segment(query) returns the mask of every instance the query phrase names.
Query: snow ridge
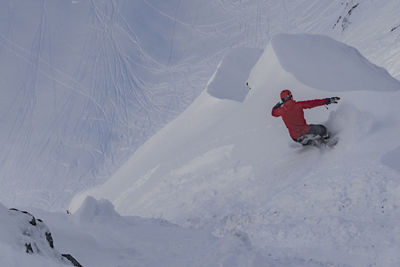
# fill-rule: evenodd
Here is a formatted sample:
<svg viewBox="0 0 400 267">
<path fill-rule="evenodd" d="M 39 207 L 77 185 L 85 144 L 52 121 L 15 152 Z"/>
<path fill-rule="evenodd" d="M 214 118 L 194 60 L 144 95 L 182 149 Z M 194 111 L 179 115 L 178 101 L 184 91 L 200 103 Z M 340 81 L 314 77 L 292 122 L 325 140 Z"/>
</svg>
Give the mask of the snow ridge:
<svg viewBox="0 0 400 267">
<path fill-rule="evenodd" d="M 223 237 L 237 232 L 246 234 L 255 250 L 270 251 L 283 262 L 285 258 L 312 259 L 325 265 L 342 266 L 363 266 L 372 262 L 378 265 L 395 266 L 400 262 L 400 258 L 393 254 L 386 258 L 388 247 L 386 240 L 398 231 L 388 226 L 398 218 L 396 188 L 400 186 L 396 181 L 398 172 L 381 164 L 381 157 L 391 150 L 391 143 L 379 142 L 393 138 L 400 124 L 398 120 L 393 118 L 390 126 L 385 123 L 385 118 L 398 111 L 399 83 L 384 70 L 371 64 L 355 49 L 324 36 L 300 34 L 296 35 L 279 35 L 273 38 L 243 84 L 247 81 L 252 88 L 242 103 L 213 97 L 205 91 L 187 110 L 143 145 L 117 173 L 102 186 L 82 194 L 111 200 L 119 212 L 126 215 L 133 214 L 148 217 L 161 217 L 180 225 L 195 227 L 211 227 L 216 235 Z M 295 99 L 323 98 L 332 96 L 332 91 L 342 97 L 342 104 L 329 106 L 329 111 L 321 107 L 305 112 L 308 123 L 324 123 L 340 140 L 333 149 L 320 149 L 313 147 L 303 147 L 292 142 L 281 120 L 271 116 L 270 111 L 283 88 L 291 89 Z M 310 51 L 317 51 L 316 55 L 298 63 L 300 53 L 306 54 Z M 81 202 L 77 196 L 71 204 L 72 211 L 80 206 Z M 351 71 L 356 65 L 359 75 L 348 75 L 342 69 Z M 334 61 L 321 57 L 318 51 L 327 52 Z M 387 230 L 379 237 L 378 230 L 383 222 Z M 392 239 L 389 247 L 400 247 L 400 243 Z M 373 83 L 370 77 L 379 81 L 380 87 Z M 141 183 L 136 183 L 137 178 L 146 177 Z M 388 103 L 384 107 L 375 103 Z M 336 90 L 340 84 L 342 91 Z M 348 254 L 349 249 L 356 254 Z"/>
<path fill-rule="evenodd" d="M 0 264 L 3 266 L 38 266 L 73 265 L 78 267 L 82 267 L 77 260 L 70 254 L 62 254 L 55 249 L 52 234 L 47 226 L 41 219 L 37 219 L 32 215 L 25 211 L 20 211 L 15 208 L 8 210 L 0 204 L 0 216 L 1 220 L 0 231 L 0 245 L 3 252 L 8 251 L 11 253 L 4 253 L 0 260 Z M 30 257 L 26 255 L 30 254 L 35 255 Z"/>
</svg>

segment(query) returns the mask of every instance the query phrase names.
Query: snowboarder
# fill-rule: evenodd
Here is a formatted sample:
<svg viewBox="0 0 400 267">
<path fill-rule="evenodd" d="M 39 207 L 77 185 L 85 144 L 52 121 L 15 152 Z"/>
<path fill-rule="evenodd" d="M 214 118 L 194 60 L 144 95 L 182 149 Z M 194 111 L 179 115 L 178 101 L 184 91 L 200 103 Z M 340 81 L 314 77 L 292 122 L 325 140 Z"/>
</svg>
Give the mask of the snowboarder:
<svg viewBox="0 0 400 267">
<path fill-rule="evenodd" d="M 296 102 L 298 101 L 293 100 L 293 96 L 289 90 L 283 90 L 280 95 L 282 102 L 278 102 L 272 109 L 272 116 L 278 117 L 281 116 L 288 130 L 290 135 L 293 140 L 302 144 L 303 145 L 308 145 L 315 144 L 315 140 L 325 140 L 329 138 L 329 134 L 326 127 L 323 125 L 307 124 L 304 115 L 303 109 L 311 108 L 324 105 L 328 105 L 332 103 L 336 103 L 341 98 L 335 97 Z"/>
</svg>

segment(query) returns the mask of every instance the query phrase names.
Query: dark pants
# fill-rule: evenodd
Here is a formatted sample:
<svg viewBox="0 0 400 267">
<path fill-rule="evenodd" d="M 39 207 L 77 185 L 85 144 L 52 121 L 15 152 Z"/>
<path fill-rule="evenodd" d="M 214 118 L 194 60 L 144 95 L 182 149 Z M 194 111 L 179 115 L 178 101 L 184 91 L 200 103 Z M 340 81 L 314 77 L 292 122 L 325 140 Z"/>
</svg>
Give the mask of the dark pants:
<svg viewBox="0 0 400 267">
<path fill-rule="evenodd" d="M 304 145 L 308 145 L 312 144 L 314 140 L 322 138 L 324 138 L 324 139 L 329 137 L 328 135 L 327 128 L 323 125 L 318 125 L 310 124 L 310 129 L 308 133 L 301 137 L 295 140 L 294 141 L 298 142 Z"/>
</svg>

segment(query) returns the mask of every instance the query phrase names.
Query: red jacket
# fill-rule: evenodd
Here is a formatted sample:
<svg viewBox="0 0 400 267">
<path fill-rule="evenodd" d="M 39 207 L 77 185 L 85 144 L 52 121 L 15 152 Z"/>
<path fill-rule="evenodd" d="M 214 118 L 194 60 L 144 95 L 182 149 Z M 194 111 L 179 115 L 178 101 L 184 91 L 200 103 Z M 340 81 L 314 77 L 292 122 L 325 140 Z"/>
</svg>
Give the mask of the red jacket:
<svg viewBox="0 0 400 267">
<path fill-rule="evenodd" d="M 304 101 L 297 102 L 291 99 L 281 104 L 277 104 L 272 110 L 272 116 L 278 117 L 281 116 L 285 124 L 289 131 L 290 136 L 294 139 L 297 139 L 302 136 L 308 133 L 310 129 L 310 127 L 306 122 L 303 109 L 311 108 L 327 104 L 326 99 L 318 99 L 314 100 Z"/>
</svg>

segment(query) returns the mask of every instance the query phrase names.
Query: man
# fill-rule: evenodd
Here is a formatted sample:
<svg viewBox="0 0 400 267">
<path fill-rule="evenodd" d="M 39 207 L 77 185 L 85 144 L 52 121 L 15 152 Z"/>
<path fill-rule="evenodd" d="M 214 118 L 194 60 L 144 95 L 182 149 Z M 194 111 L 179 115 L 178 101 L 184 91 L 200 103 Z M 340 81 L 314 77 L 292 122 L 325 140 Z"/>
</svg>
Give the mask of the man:
<svg viewBox="0 0 400 267">
<path fill-rule="evenodd" d="M 341 98 L 335 97 L 305 101 L 301 101 L 297 102 L 293 99 L 291 92 L 288 90 L 283 90 L 280 95 L 282 103 L 278 102 L 272 109 L 272 116 L 278 117 L 281 116 L 285 124 L 289 131 L 291 138 L 295 141 L 300 143 L 304 145 L 308 145 L 313 144 L 315 140 L 320 139 L 326 139 L 330 137 L 325 126 L 323 125 L 316 125 L 312 124 L 308 125 L 304 117 L 304 113 L 303 109 L 311 108 L 324 105 L 328 105 L 332 103 L 336 103 Z"/>
</svg>

